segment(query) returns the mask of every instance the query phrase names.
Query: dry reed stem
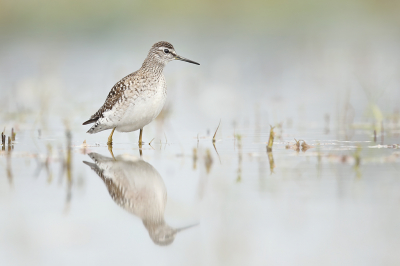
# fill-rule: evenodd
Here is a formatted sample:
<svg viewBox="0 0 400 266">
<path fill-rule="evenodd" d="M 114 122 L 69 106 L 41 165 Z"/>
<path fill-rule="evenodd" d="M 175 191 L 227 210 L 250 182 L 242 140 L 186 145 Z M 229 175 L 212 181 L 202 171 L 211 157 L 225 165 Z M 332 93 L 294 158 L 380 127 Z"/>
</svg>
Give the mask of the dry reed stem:
<svg viewBox="0 0 400 266">
<path fill-rule="evenodd" d="M 214 144 L 216 141 L 216 135 L 220 125 L 221 121 L 221 118 L 218 126 L 213 137 L 213 140 L 212 140 Z"/>
<path fill-rule="evenodd" d="M 275 127 L 270 126 L 270 132 L 267 148 L 267 152 L 271 152 L 272 150 L 273 143 L 275 135 L 274 129 Z"/>
<path fill-rule="evenodd" d="M 151 144 L 155 138 L 153 138 L 149 143 L 150 146 Z"/>
</svg>

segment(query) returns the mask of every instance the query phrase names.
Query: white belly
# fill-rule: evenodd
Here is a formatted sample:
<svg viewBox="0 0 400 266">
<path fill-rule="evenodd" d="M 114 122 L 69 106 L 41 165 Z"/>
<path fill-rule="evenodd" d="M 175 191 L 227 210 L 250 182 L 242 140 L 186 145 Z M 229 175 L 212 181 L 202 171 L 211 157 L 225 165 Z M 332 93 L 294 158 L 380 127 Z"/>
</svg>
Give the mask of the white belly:
<svg viewBox="0 0 400 266">
<path fill-rule="evenodd" d="M 140 96 L 132 103 L 129 106 L 122 117 L 118 122 L 116 130 L 122 132 L 128 132 L 135 131 L 142 128 L 153 121 L 157 117 L 161 111 L 165 103 L 166 97 L 164 90 L 158 90 L 156 94 L 151 97 Z"/>
</svg>

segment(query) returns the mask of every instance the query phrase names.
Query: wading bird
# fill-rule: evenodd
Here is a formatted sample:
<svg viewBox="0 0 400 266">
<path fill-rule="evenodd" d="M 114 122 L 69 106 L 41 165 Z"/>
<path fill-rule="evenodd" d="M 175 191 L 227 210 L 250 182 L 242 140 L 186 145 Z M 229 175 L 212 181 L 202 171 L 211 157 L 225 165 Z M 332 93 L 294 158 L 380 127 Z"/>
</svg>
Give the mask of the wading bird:
<svg viewBox="0 0 400 266">
<path fill-rule="evenodd" d="M 179 60 L 199 65 L 199 63 L 190 60 L 176 54 L 174 47 L 170 43 L 162 41 L 153 45 L 149 52 L 147 57 L 139 70 L 128 75 L 115 84 L 109 93 L 104 104 L 90 119 L 83 123 L 83 125 L 95 123 L 86 133 L 93 134 L 108 129 L 112 129 L 107 144 L 112 146 L 112 137 L 115 130 L 122 132 L 131 132 L 140 129 L 139 142 L 141 146 L 142 140 L 143 127 L 150 123 L 158 116 L 162 109 L 166 99 L 167 91 L 165 79 L 162 72 L 167 63 L 174 60 Z"/>
</svg>

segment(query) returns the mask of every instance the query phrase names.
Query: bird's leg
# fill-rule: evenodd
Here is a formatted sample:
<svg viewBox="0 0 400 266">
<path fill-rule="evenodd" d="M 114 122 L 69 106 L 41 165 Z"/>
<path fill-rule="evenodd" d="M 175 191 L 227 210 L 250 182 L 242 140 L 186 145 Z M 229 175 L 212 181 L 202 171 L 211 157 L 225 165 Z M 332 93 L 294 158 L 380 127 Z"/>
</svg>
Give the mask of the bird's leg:
<svg viewBox="0 0 400 266">
<path fill-rule="evenodd" d="M 112 137 L 115 130 L 115 127 L 114 127 L 109 137 L 108 136 L 108 140 L 107 145 L 112 145 Z"/>
<path fill-rule="evenodd" d="M 139 141 L 139 145 L 141 146 L 143 142 L 142 143 L 142 138 L 143 128 L 140 129 Z"/>
<path fill-rule="evenodd" d="M 142 142 L 143 144 L 142 139 L 143 127 L 141 130 L 140 128 L 139 143 L 138 141 L 139 145 L 139 149 L 140 157 L 142 157 Z"/>
</svg>

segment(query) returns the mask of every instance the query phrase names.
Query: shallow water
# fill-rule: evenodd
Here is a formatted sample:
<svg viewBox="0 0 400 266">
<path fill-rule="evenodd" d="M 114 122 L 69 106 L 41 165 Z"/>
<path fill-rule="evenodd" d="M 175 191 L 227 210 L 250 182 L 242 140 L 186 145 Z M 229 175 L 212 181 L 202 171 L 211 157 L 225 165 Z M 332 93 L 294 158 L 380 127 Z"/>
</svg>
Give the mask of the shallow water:
<svg viewBox="0 0 400 266">
<path fill-rule="evenodd" d="M 89 141 L 82 146 L 83 133 L 72 131 L 71 149 L 69 154 L 65 130 L 54 131 L 51 135 L 28 130 L 19 132 L 12 148 L 1 152 L 2 177 L 0 181 L 1 235 L 1 265 L 107 265 L 111 264 L 124 265 L 263 265 L 267 264 L 294 265 L 348 264 L 353 265 L 396 264 L 400 259 L 397 251 L 400 247 L 399 180 L 400 150 L 396 147 L 378 146 L 366 132 L 361 131 L 355 136 L 360 141 L 341 141 L 333 138 L 332 134 L 317 134 L 324 129 L 314 129 L 301 135 L 311 137 L 304 140 L 311 146 L 307 151 L 286 146 L 295 144 L 296 129 L 274 130 L 277 136 L 271 153 L 265 152 L 269 133 L 268 128 L 239 128 L 229 134 L 225 131 L 224 136 L 216 141 L 214 150 L 211 135 L 185 135 L 179 143 L 163 138 L 143 147 L 143 155 L 140 159 L 138 146 L 132 142 L 120 142 L 116 139 L 112 150 L 115 160 L 106 146 Z M 395 144 L 396 138 L 386 137 L 385 143 Z M 195 225 L 182 231 L 175 229 Z"/>
</svg>

